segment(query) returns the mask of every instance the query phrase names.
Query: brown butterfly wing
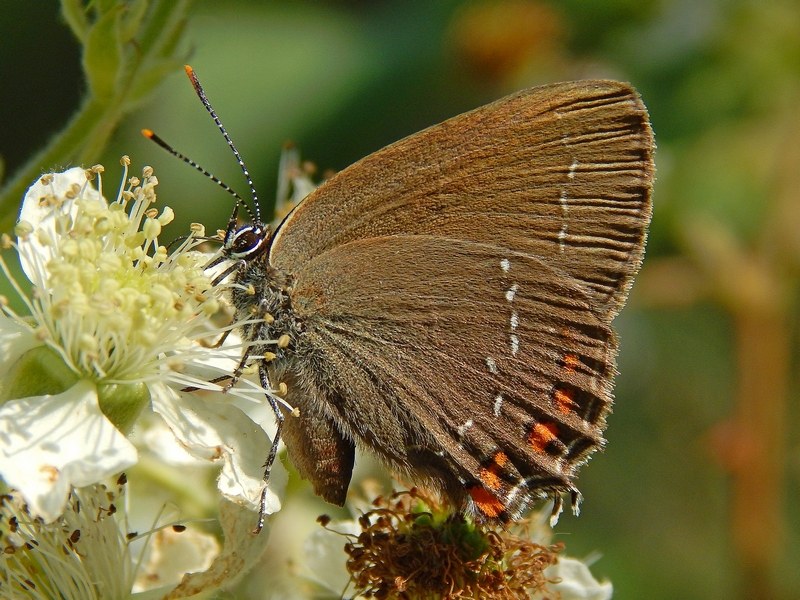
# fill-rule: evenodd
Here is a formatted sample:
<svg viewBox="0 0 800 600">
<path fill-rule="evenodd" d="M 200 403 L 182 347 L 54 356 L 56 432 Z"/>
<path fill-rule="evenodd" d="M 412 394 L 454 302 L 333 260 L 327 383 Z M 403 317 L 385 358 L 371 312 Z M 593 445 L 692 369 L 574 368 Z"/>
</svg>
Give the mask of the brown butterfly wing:
<svg viewBox="0 0 800 600">
<path fill-rule="evenodd" d="M 645 108 L 635 91 L 626 84 L 608 81 L 578 81 L 530 89 L 441 123 L 380 150 L 337 174 L 313 193 L 289 215 L 273 241 L 269 262 L 290 274 L 298 271 L 312 258 L 349 241 L 397 234 L 426 234 L 490 244 L 541 258 L 582 286 L 596 310 L 614 315 L 624 302 L 630 282 L 640 265 L 651 208 L 653 138 Z"/>
<path fill-rule="evenodd" d="M 402 235 L 363 239 L 336 247 L 313 258 L 295 273 L 292 306 L 304 329 L 293 358 L 282 363 L 280 376 L 291 376 L 302 415 L 337 425 L 329 430 L 330 439 L 358 440 L 399 471 L 430 482 L 459 503 L 488 518 L 516 516 L 532 499 L 558 491 L 572 491 L 575 469 L 603 442 L 602 431 L 610 403 L 616 344 L 606 316 L 593 309 L 584 287 L 536 257 L 509 251 L 503 247 L 438 237 Z M 331 497 L 342 486 L 311 469 L 303 473 Z M 301 456 L 306 452 L 287 437 L 290 453 Z"/>
<path fill-rule="evenodd" d="M 355 444 L 352 438 L 343 434 L 339 425 L 327 416 L 325 412 L 307 408 L 321 402 L 339 404 L 332 398 L 333 390 L 327 390 L 324 398 L 312 399 L 309 389 L 301 389 L 287 372 L 284 377 L 283 381 L 288 383 L 287 402 L 293 406 L 304 407 L 299 416 L 286 414 L 282 434 L 291 461 L 302 477 L 312 482 L 315 493 L 327 501 L 340 506 L 344 505 L 355 459 Z"/>
</svg>

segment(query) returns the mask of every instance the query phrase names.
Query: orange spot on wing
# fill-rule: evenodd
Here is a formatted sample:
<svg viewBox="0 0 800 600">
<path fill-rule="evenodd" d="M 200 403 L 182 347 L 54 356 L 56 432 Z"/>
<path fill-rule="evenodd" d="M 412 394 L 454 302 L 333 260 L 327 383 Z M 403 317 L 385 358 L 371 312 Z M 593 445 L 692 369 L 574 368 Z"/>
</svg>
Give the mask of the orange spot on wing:
<svg viewBox="0 0 800 600">
<path fill-rule="evenodd" d="M 578 355 L 573 353 L 568 353 L 563 356 L 564 369 L 568 372 L 575 372 L 581 361 Z"/>
<path fill-rule="evenodd" d="M 558 439 L 558 429 L 556 423 L 537 423 L 533 425 L 528 436 L 528 443 L 536 453 L 545 453 L 548 444 Z"/>
<path fill-rule="evenodd" d="M 560 388 L 556 388 L 553 393 L 553 399 L 559 411 L 564 414 L 569 414 L 575 411 L 578 407 L 578 405 L 575 401 L 575 391 L 572 389 Z"/>
<path fill-rule="evenodd" d="M 481 482 L 488 488 L 492 490 L 498 490 L 502 484 L 499 474 L 503 467 L 508 461 L 507 455 L 503 451 L 498 451 L 492 458 L 491 463 L 486 467 L 481 467 L 478 473 L 478 476 Z"/>
<path fill-rule="evenodd" d="M 480 481 L 487 487 L 493 490 L 497 490 L 501 486 L 501 481 L 496 472 L 495 468 L 489 467 L 491 468 L 481 468 L 478 474 Z"/>
<path fill-rule="evenodd" d="M 504 512 L 505 508 L 502 501 L 482 486 L 476 485 L 469 489 L 469 493 L 477 508 L 484 516 L 491 518 L 497 518 Z"/>
</svg>

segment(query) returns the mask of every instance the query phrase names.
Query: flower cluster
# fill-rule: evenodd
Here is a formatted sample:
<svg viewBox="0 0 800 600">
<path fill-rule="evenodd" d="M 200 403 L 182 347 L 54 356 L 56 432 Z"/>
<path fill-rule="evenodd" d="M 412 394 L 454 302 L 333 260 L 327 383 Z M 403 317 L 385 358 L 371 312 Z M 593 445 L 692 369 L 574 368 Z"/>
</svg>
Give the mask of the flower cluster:
<svg viewBox="0 0 800 600">
<path fill-rule="evenodd" d="M 29 508 L 19 493 L 15 492 L 0 497 L 0 527 L 3 547 L 0 562 L 0 598 L 26 597 L 31 598 L 93 598 L 95 590 L 103 590 L 107 598 L 126 598 L 133 586 L 134 571 L 124 530 L 120 528 L 118 506 L 122 507 L 124 479 L 120 479 L 115 486 L 95 485 L 70 491 L 62 515 L 50 525 L 30 514 Z"/>
<path fill-rule="evenodd" d="M 247 413 L 264 406 L 264 394 L 273 392 L 246 378 L 229 391 L 214 381 L 233 372 L 243 351 L 234 333 L 219 348 L 213 343 L 240 325 L 224 318 L 222 327 L 214 317 L 225 314 L 224 285 L 217 285 L 206 267 L 216 259 L 197 248 L 206 238 L 200 225 L 168 247 L 159 242 L 163 227 L 174 219 L 171 208 L 155 209 L 157 180 L 149 167 L 140 176 L 127 177 L 129 161 L 125 156 L 123 181 L 112 203 L 103 198 L 102 167 L 78 168 L 43 176 L 26 192 L 14 240 L 4 235 L 0 268 L 18 297 L 0 301 L 0 478 L 11 494 L 5 501 L 20 526 L 36 541 L 6 546 L 33 553 L 47 538 L 69 550 L 76 548 L 73 532 L 86 529 L 65 524 L 87 497 L 104 496 L 98 489 L 138 462 L 142 454 L 135 441 L 158 439 L 165 461 L 172 457 L 221 466 L 218 484 L 226 513 L 244 510 L 248 516 L 238 516 L 249 527 L 228 529 L 240 539 L 226 539 L 226 548 L 215 561 L 221 565 L 246 546 L 264 546 L 249 539 L 263 490 L 263 462 L 272 443 L 262 425 Z M 52 569 L 39 559 L 8 561 L 7 556 L 0 567 L 3 582 L 45 581 Z M 268 513 L 278 510 L 286 472 L 274 468 L 265 504 Z M 14 277 L 9 252 L 15 250 L 29 287 Z M 130 591 L 130 578 L 115 568 L 120 585 Z M 155 432 L 170 431 L 172 442 L 165 444 Z M 85 568 L 92 567 L 88 552 L 75 554 L 88 559 Z M 95 547 L 99 560 L 107 551 Z M 102 510 L 91 517 L 101 523 Z M 123 597 L 99 591 L 101 597 Z M 62 561 L 59 568 L 73 569 Z"/>
<path fill-rule="evenodd" d="M 88 170 L 78 168 L 42 177 L 26 194 L 16 231 L 17 242 L 5 238 L 5 246 L 17 249 L 22 268 L 33 287 L 28 294 L 15 282 L 4 260 L 1 266 L 27 308 L 28 315 L 17 315 L 6 302 L 0 322 L 0 367 L 4 379 L 0 408 L 0 474 L 5 482 L 22 493 L 33 513 L 48 521 L 59 517 L 70 489 L 96 483 L 136 463 L 138 451 L 126 436 L 144 410 L 160 414 L 182 447 L 198 458 L 223 462 L 220 489 L 228 498 L 255 508 L 262 488 L 261 465 L 270 445 L 266 432 L 225 396 L 207 399 L 180 391 L 187 386 L 222 391 L 219 385 L 208 383 L 210 370 L 229 374 L 235 359 L 220 349 L 212 353 L 206 340 L 222 334 L 210 318 L 221 309 L 221 294 L 204 269 L 210 258 L 196 249 L 204 233 L 198 225 L 171 252 L 158 242 L 162 227 L 174 219 L 171 209 L 155 210 L 157 180 L 149 168 L 126 181 L 110 205 L 102 196 L 101 166 Z M 265 390 L 247 383 L 231 392 L 261 402 Z M 279 508 L 277 497 L 270 498 L 270 509 Z"/>
</svg>

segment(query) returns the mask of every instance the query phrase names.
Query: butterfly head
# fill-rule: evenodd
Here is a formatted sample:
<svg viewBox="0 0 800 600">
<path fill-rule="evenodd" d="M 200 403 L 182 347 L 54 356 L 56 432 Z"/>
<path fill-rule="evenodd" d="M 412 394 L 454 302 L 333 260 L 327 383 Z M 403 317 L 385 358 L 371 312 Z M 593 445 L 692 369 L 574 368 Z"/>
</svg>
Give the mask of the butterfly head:
<svg viewBox="0 0 800 600">
<path fill-rule="evenodd" d="M 234 260 L 252 261 L 261 256 L 268 247 L 271 237 L 271 232 L 269 226 L 258 223 L 246 223 L 248 224 L 229 226 L 223 244 L 223 252 L 227 258 Z"/>
</svg>

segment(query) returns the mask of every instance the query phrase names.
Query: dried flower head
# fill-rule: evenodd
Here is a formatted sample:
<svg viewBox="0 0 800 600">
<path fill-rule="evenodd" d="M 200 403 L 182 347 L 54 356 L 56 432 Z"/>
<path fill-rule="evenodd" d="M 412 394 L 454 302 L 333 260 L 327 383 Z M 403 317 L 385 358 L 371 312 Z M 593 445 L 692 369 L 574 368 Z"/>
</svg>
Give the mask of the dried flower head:
<svg viewBox="0 0 800 600">
<path fill-rule="evenodd" d="M 364 597 L 385 598 L 466 598 L 505 599 L 529 598 L 531 594 L 544 589 L 549 580 L 544 571 L 557 562 L 561 546 L 537 544 L 522 536 L 483 527 L 443 508 L 432 498 L 416 489 L 393 494 L 388 498 L 378 498 L 374 503 L 375 507 L 357 519 L 362 531 L 346 543 L 347 567 L 354 589 Z"/>
</svg>

